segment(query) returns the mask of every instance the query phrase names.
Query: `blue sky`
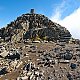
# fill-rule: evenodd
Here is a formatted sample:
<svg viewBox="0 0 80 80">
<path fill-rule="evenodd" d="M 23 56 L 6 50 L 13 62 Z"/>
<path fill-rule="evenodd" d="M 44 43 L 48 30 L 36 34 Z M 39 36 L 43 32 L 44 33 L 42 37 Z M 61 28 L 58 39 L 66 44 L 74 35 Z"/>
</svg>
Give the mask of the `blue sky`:
<svg viewBox="0 0 80 80">
<path fill-rule="evenodd" d="M 5 26 L 9 23 L 14 20 L 19 16 L 21 15 L 29 12 L 31 8 L 34 8 L 37 14 L 38 13 L 43 14 L 50 18 L 52 21 L 57 22 L 63 26 L 64 26 L 72 33 L 73 37 L 78 38 L 80 38 L 80 32 L 79 34 L 80 26 L 79 21 L 78 23 L 75 21 L 80 20 L 79 19 L 80 18 L 78 14 L 79 14 L 80 10 L 79 11 L 80 7 L 80 0 L 0 0 L 0 27 L 4 27 Z M 79 35 L 75 34 L 78 29 L 78 34 Z M 76 19 L 78 19 L 73 21 L 73 20 L 70 19 Z M 78 26 L 74 24 L 79 24 L 79 26 Z M 71 24 L 74 22 L 75 22 L 73 25 Z M 69 22 L 68 22 L 69 20 L 71 21 Z M 73 31 L 76 30 L 75 32 Z"/>
<path fill-rule="evenodd" d="M 36 11 L 36 13 L 40 13 L 44 14 L 49 17 L 50 17 L 51 13 L 52 15 L 53 8 L 55 4 L 61 3 L 61 0 L 58 1 L 54 0 L 0 0 L 0 25 L 1 27 L 5 25 L 7 24 L 5 23 L 7 23 L 15 19 L 16 19 L 16 17 L 20 16 L 22 14 L 29 12 L 31 8 L 34 8 Z"/>
</svg>

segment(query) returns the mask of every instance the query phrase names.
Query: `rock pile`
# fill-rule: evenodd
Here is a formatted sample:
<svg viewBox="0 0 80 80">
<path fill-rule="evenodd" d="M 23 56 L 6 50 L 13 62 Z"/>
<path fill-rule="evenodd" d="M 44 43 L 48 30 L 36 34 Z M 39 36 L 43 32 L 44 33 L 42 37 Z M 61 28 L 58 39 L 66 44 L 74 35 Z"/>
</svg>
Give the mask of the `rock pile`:
<svg viewBox="0 0 80 80">
<path fill-rule="evenodd" d="M 35 67 L 35 65 L 31 63 L 29 63 L 25 64 L 25 66 L 23 68 L 23 70 L 20 76 L 20 77 L 17 78 L 17 80 L 21 80 L 19 79 L 26 80 L 44 80 L 44 76 L 42 71 L 39 71 L 39 67 Z"/>
<path fill-rule="evenodd" d="M 13 42 L 17 41 L 19 42 L 25 40 L 31 39 L 31 41 L 39 40 L 40 41 L 44 40 L 51 41 L 58 41 L 56 40 L 63 42 L 68 42 L 71 37 L 71 35 L 69 31 L 65 28 L 58 24 L 53 22 L 49 19 L 43 15 L 39 14 L 35 14 L 34 11 L 34 10 L 30 12 L 32 13 L 24 14 L 16 19 L 16 20 L 7 25 L 7 27 L 5 28 L 0 29 L 0 35 L 1 39 L 4 39 L 4 41 L 15 41 Z"/>
</svg>

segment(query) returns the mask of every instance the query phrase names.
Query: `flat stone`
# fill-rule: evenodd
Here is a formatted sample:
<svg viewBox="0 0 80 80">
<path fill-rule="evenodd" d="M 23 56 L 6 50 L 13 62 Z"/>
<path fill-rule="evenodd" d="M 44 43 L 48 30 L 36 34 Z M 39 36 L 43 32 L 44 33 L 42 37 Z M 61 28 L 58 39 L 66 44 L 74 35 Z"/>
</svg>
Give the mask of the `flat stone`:
<svg viewBox="0 0 80 80">
<path fill-rule="evenodd" d="M 1 53 L 0 52 L 0 56 L 4 58 L 9 54 L 9 52 L 5 50 Z"/>
<path fill-rule="evenodd" d="M 59 63 L 69 63 L 71 61 L 67 60 L 61 60 L 63 59 L 59 60 Z"/>
</svg>

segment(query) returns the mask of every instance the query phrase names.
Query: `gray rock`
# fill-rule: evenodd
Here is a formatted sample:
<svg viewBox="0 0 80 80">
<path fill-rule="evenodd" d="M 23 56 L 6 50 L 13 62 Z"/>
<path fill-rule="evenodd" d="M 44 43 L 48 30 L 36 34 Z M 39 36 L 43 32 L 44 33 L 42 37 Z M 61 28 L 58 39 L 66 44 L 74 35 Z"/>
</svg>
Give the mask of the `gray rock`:
<svg viewBox="0 0 80 80">
<path fill-rule="evenodd" d="M 14 51 L 9 52 L 7 56 L 4 58 L 8 59 L 12 59 L 10 60 L 18 59 L 16 60 L 20 59 L 20 54 L 18 50 L 14 50 Z"/>
<path fill-rule="evenodd" d="M 60 53 L 60 57 L 64 59 L 65 60 L 71 60 L 73 56 L 73 54 L 68 52 L 69 53 L 66 52 L 61 54 Z"/>
<path fill-rule="evenodd" d="M 4 67 L 0 69 L 0 75 L 4 75 L 4 74 L 8 73 L 7 70 L 7 69 L 8 68 Z"/>
<path fill-rule="evenodd" d="M 73 63 L 72 62 L 70 66 L 72 70 L 73 69 L 76 69 L 77 68 L 77 64 Z"/>
</svg>

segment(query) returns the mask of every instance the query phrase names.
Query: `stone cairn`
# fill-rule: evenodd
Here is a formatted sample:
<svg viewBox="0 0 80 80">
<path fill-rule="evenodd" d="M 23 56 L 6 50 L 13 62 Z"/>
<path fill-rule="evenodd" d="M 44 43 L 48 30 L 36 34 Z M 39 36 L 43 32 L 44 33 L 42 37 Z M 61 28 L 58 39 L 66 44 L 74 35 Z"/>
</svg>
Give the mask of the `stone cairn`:
<svg viewBox="0 0 80 80">
<path fill-rule="evenodd" d="M 3 39 L 5 41 L 15 41 L 13 42 L 18 41 L 29 40 L 33 41 L 37 40 L 38 41 L 42 41 L 46 40 L 49 41 L 53 41 L 68 42 L 70 40 L 71 36 L 70 32 L 65 28 L 58 24 L 54 22 L 53 22 L 49 19 L 43 15 L 41 14 L 36 14 L 34 10 L 35 9 L 31 9 L 30 13 L 25 14 L 21 15 L 23 16 L 17 17 L 17 19 L 13 21 L 9 24 L 8 23 L 6 28 L 1 28 L 0 31 L 0 35 L 1 39 Z"/>
</svg>

